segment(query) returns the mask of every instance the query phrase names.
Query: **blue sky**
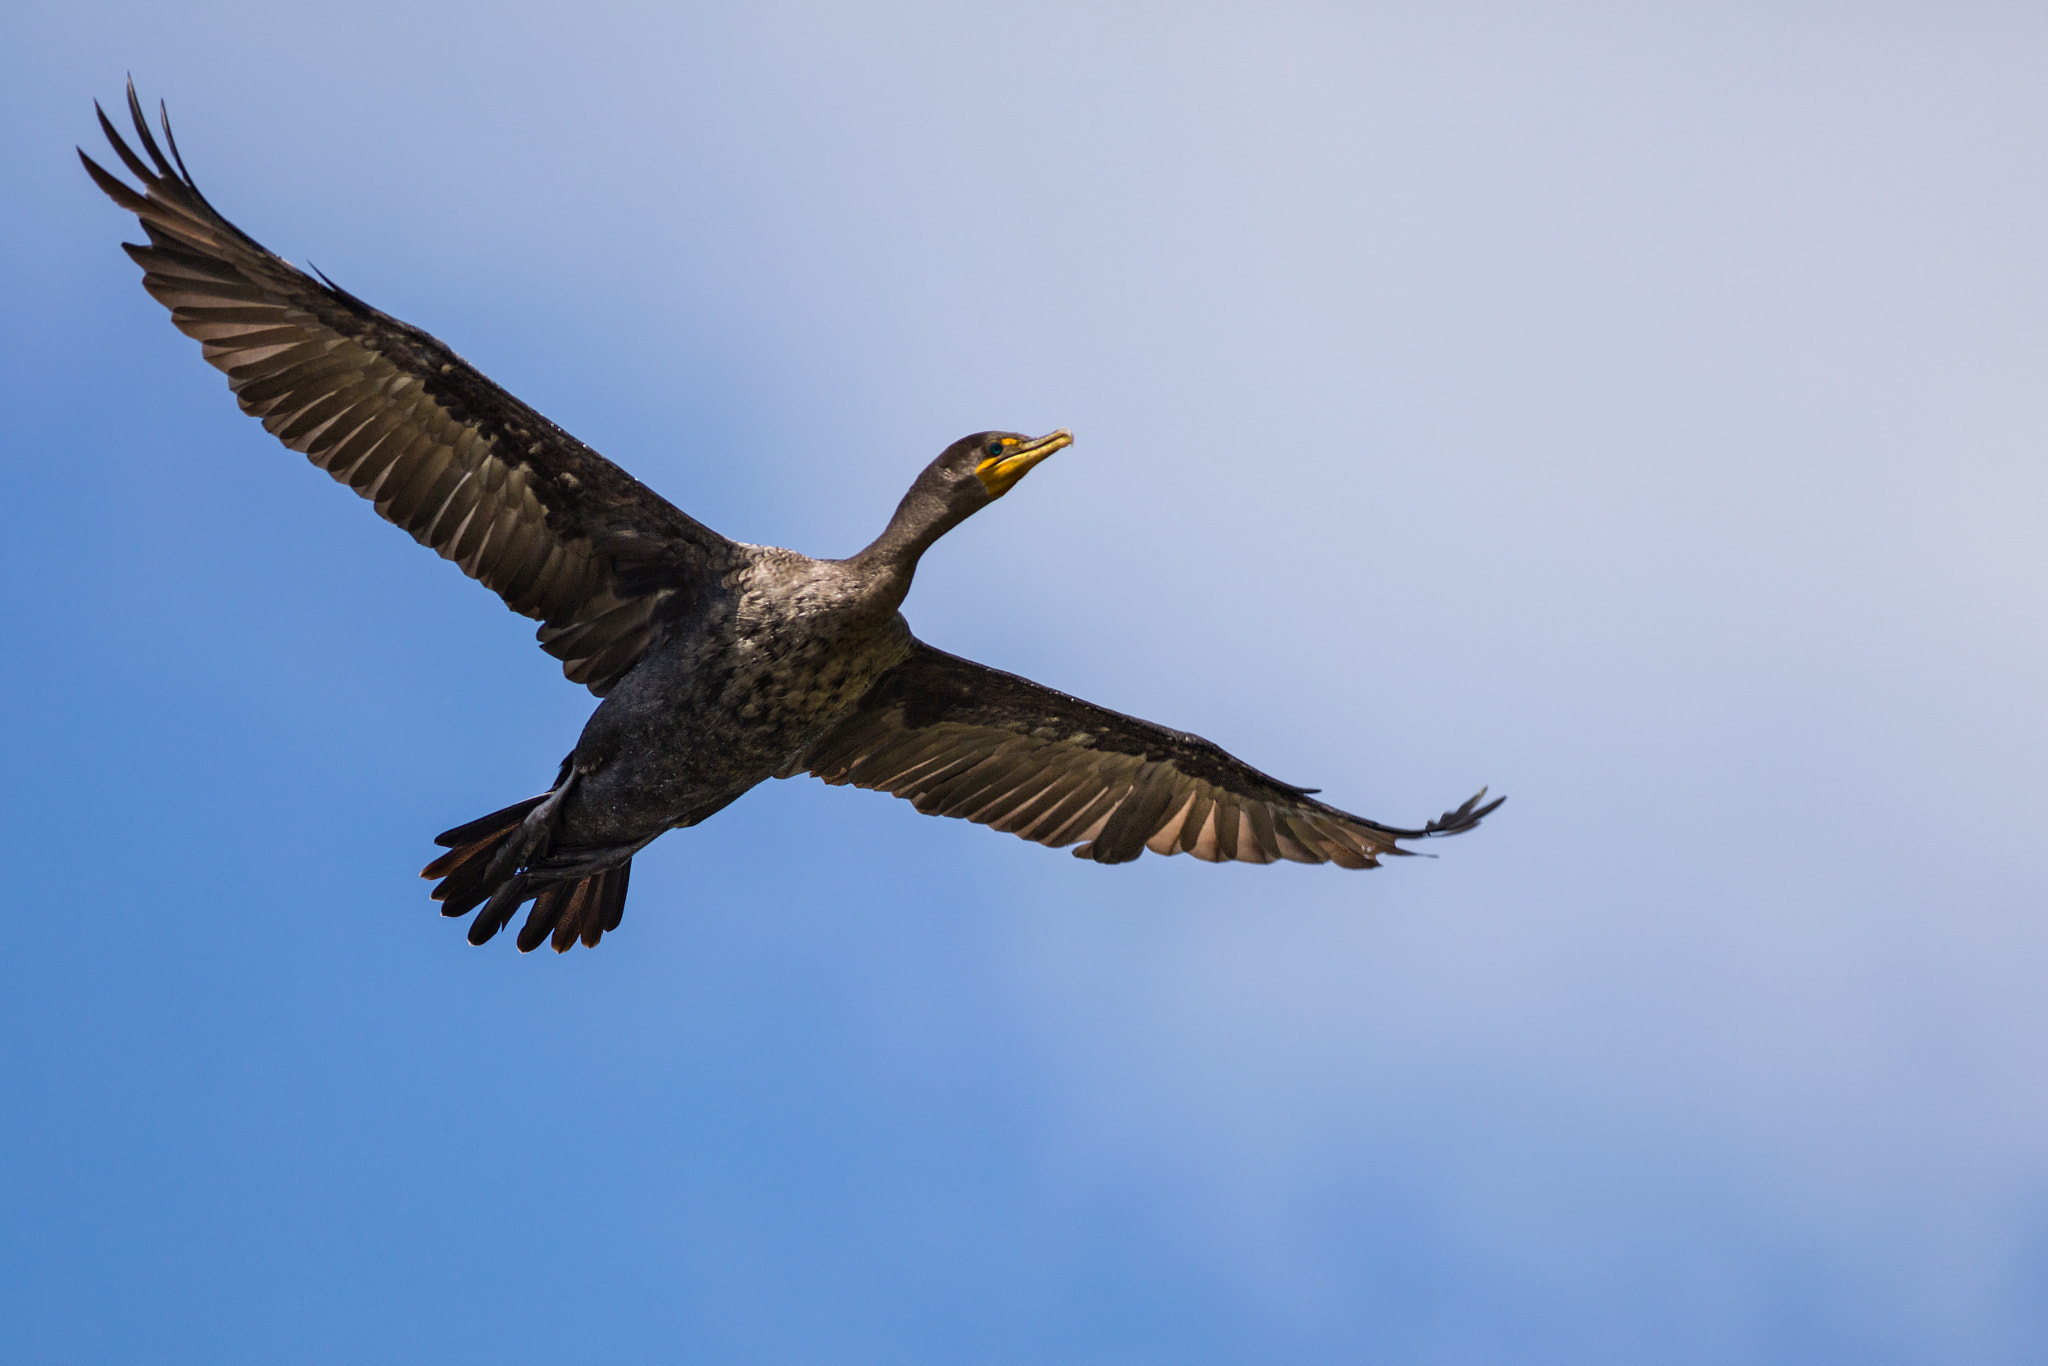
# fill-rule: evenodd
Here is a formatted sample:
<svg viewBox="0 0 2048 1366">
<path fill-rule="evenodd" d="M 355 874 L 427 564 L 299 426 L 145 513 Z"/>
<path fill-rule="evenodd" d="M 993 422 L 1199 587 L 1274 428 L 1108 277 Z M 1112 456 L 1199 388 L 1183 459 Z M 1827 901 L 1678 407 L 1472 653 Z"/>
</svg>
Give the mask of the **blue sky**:
<svg viewBox="0 0 2048 1366">
<path fill-rule="evenodd" d="M 2048 875 L 2043 872 L 2048 496 L 2048 20 L 2028 6 L 1443 6 L 286 6 L 16 5 L 1 22 L 0 456 L 13 621 L 4 688 L 14 944 L 0 966 L 0 1338 L 32 1362 L 2032 1362 L 2048 1354 Z M 564 958 L 467 947 L 415 878 L 434 832 L 538 789 L 589 711 L 516 618 L 244 419 L 114 245 L 136 229 L 91 189 L 71 155 L 131 69 L 218 206 L 273 248 L 422 327 L 722 532 L 832 555 L 864 543 L 929 456 L 969 430 L 1074 428 L 1079 443 L 928 557 L 908 612 L 940 646 L 1210 737 L 1353 810 L 1413 821 L 1489 782 L 1512 800 L 1482 832 L 1374 874 L 1153 860 L 1107 870 L 863 793 L 779 782 L 641 856 L 621 933 Z"/>
</svg>

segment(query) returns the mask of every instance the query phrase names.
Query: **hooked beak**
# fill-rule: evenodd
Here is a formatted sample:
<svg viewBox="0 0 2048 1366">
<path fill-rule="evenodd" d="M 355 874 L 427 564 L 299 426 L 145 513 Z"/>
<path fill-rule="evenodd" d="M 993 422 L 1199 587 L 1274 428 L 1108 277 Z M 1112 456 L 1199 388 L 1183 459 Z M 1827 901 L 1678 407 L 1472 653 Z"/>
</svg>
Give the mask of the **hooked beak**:
<svg viewBox="0 0 2048 1366">
<path fill-rule="evenodd" d="M 1024 441 L 1005 440 L 1003 453 L 982 460 L 974 472 L 992 497 L 1002 497 L 1031 467 L 1074 442 L 1070 430 L 1062 428 L 1046 436 Z"/>
</svg>

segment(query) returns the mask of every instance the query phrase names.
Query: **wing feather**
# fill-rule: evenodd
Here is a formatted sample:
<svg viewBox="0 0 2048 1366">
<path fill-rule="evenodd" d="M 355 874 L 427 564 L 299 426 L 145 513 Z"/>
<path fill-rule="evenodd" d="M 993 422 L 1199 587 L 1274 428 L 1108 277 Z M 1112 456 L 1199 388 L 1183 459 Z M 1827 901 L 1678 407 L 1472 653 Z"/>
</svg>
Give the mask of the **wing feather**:
<svg viewBox="0 0 2048 1366">
<path fill-rule="evenodd" d="M 1164 855 L 1186 852 L 1203 861 L 1335 863 L 1348 868 L 1373 867 L 1381 857 L 1406 853 L 1399 841 L 1459 833 L 1474 826 L 1501 801 L 1484 802 L 1485 792 L 1418 829 L 1390 827 L 1337 809 L 1232 757 L 1211 742 L 1099 707 L 1017 677 L 918 644 L 908 659 L 877 681 L 850 715 L 813 745 L 801 765 L 823 781 L 880 790 L 911 800 L 923 813 L 958 817 L 1055 847 L 1077 845 L 1075 855 L 1106 863 L 1128 862 L 1147 850 Z"/>
<path fill-rule="evenodd" d="M 140 218 L 148 243 L 123 246 L 144 272 L 143 285 L 226 378 L 241 407 L 281 441 L 372 503 L 377 512 L 499 594 L 512 610 L 539 619 L 542 646 L 562 661 L 566 675 L 602 694 L 637 661 L 669 613 L 686 604 L 699 582 L 723 572 L 739 551 L 482 375 L 438 340 L 287 264 L 229 222 L 200 193 L 179 157 L 166 118 L 160 145 L 130 85 L 126 95 L 138 152 L 101 110 L 99 122 L 119 162 L 142 185 L 139 191 L 80 152 L 88 175 L 117 205 Z M 619 566 L 627 547 L 633 556 L 630 572 Z"/>
</svg>

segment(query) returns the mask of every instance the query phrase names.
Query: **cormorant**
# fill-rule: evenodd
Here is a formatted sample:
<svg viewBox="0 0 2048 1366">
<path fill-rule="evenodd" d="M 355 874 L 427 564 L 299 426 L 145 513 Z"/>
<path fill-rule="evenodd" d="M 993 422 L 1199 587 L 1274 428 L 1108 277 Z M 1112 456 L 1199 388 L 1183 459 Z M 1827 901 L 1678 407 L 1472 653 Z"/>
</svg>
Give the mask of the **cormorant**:
<svg viewBox="0 0 2048 1366">
<path fill-rule="evenodd" d="M 160 106 L 161 148 L 129 83 L 128 106 L 147 164 L 99 111 L 101 127 L 142 194 L 79 152 L 96 185 L 142 222 L 148 245 L 125 244 L 149 291 L 227 379 L 243 410 L 394 523 L 539 623 L 539 644 L 602 700 L 549 790 L 438 836 L 447 853 L 423 870 L 448 917 L 478 911 L 467 938 L 482 945 L 532 901 L 517 947 L 592 945 L 620 922 L 633 855 L 665 831 L 698 824 L 768 777 L 812 776 L 903 796 L 924 813 L 960 817 L 1107 864 L 1185 851 L 1202 860 L 1329 862 L 1362 869 L 1402 850 L 1395 841 L 1465 832 L 1498 805 L 1480 794 L 1418 829 L 1394 828 L 1347 813 L 1252 768 L 1204 739 L 1114 712 L 920 642 L 899 612 L 921 553 L 1073 438 L 984 431 L 952 443 L 915 480 L 880 537 L 852 558 L 831 561 L 726 539 L 696 521 L 489 380 L 437 339 L 282 261 L 214 211 L 186 170 Z"/>
</svg>

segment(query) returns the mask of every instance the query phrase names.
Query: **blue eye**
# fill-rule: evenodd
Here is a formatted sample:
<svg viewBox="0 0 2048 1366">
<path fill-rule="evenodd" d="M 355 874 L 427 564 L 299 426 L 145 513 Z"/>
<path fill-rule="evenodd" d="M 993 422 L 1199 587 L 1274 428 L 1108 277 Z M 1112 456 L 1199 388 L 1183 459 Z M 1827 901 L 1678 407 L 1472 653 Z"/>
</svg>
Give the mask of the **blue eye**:
<svg viewBox="0 0 2048 1366">
<path fill-rule="evenodd" d="M 987 444 L 985 449 L 988 456 L 996 456 L 1001 454 L 1003 449 L 1003 442 L 997 439 L 991 439 Z"/>
</svg>

